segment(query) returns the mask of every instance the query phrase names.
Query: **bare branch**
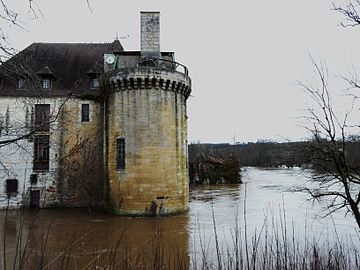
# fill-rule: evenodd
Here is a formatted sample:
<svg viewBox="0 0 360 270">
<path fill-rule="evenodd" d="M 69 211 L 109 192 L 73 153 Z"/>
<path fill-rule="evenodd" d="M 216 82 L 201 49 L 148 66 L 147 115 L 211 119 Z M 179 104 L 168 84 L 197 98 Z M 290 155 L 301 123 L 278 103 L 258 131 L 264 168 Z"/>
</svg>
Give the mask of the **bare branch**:
<svg viewBox="0 0 360 270">
<path fill-rule="evenodd" d="M 314 71 L 318 84 L 312 85 L 300 82 L 299 85 L 311 99 L 314 103 L 314 107 L 307 110 L 309 115 L 304 118 L 311 124 L 306 129 L 312 134 L 313 139 L 307 150 L 311 154 L 313 167 L 319 172 L 312 177 L 314 182 L 318 183 L 318 189 L 312 190 L 307 190 L 314 199 L 328 198 L 332 198 L 328 205 L 330 213 L 336 211 L 345 207 L 351 211 L 355 218 L 360 229 L 360 212 L 358 206 L 360 202 L 360 193 L 354 193 L 354 186 L 358 191 L 360 183 L 360 178 L 359 169 L 349 163 L 349 155 L 348 146 L 350 142 L 347 136 L 349 128 L 359 127 L 359 125 L 349 125 L 348 120 L 355 107 L 355 102 L 358 98 L 357 94 L 350 95 L 346 95 L 351 98 L 350 106 L 343 117 L 339 117 L 335 112 L 328 83 L 328 70 L 323 62 L 318 63 L 310 56 L 311 61 L 315 69 Z M 359 89 L 360 84 L 355 80 L 351 80 L 347 79 L 346 82 L 353 88 Z"/>
<path fill-rule="evenodd" d="M 333 8 L 332 7 L 333 10 L 342 14 L 347 23 L 343 23 L 342 21 L 341 25 L 344 27 L 354 27 L 359 25 L 360 23 L 360 18 L 359 14 L 360 6 L 360 0 L 350 0 L 344 5 L 334 3 L 332 4 Z"/>
</svg>

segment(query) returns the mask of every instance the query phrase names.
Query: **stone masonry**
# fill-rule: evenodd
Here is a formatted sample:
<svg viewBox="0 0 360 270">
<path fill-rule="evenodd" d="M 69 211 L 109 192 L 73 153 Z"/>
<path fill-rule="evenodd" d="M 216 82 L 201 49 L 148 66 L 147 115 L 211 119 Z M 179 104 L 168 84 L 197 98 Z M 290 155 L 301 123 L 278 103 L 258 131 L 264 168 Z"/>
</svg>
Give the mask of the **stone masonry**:
<svg viewBox="0 0 360 270">
<path fill-rule="evenodd" d="M 140 41 L 141 45 L 141 57 L 160 57 L 160 12 L 141 12 L 141 19 L 140 23 L 141 39 Z"/>
</svg>

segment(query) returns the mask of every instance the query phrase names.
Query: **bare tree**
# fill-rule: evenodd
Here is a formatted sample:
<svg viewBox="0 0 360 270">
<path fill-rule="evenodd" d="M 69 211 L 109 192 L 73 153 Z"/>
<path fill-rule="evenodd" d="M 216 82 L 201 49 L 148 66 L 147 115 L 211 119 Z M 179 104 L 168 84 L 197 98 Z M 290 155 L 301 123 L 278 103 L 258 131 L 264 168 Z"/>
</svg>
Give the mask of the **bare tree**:
<svg viewBox="0 0 360 270">
<path fill-rule="evenodd" d="M 349 120 L 354 113 L 354 109 L 360 108 L 358 102 L 360 85 L 356 75 L 351 78 L 342 78 L 348 85 L 346 96 L 350 98 L 351 100 L 348 110 L 341 116 L 336 110 L 333 102 L 328 79 L 329 74 L 326 65 L 322 62 L 318 63 L 311 58 L 317 80 L 315 85 L 300 82 L 299 84 L 313 101 L 316 106 L 308 109 L 308 115 L 306 118 L 311 125 L 307 127 L 308 131 L 312 134 L 312 142 L 307 149 L 310 153 L 306 153 L 312 157 L 312 163 L 320 173 L 314 176 L 312 179 L 319 183 L 320 188 L 315 191 L 309 190 L 314 199 L 327 198 L 331 198 L 328 205 L 330 213 L 344 208 L 354 216 L 354 217 L 360 229 L 360 168 L 358 164 L 354 163 L 354 158 L 350 149 L 355 143 L 359 143 L 357 139 L 360 131 L 360 127 L 359 123 L 353 123 Z M 351 27 L 360 26 L 360 0 L 348 0 L 333 2 L 333 10 L 343 15 L 345 21 L 340 23 L 344 27 Z"/>
<path fill-rule="evenodd" d="M 9 37 L 7 31 L 9 27 L 14 27 L 26 31 L 26 26 L 23 20 L 24 14 L 12 6 L 13 2 L 6 0 L 0 0 L 0 89 L 3 87 L 4 79 L 15 79 L 14 76 L 18 79 L 26 73 L 27 79 L 27 86 L 30 91 L 32 91 L 39 87 L 36 78 L 32 78 L 31 74 L 33 71 L 29 68 L 28 59 L 24 58 L 18 56 L 14 62 L 10 63 L 7 61 L 18 52 L 9 41 Z M 0 115 L 0 138 L 4 133 L 5 130 L 8 136 L 3 136 L 0 140 L 0 148 L 10 144 L 15 144 L 19 141 L 30 138 L 37 130 L 35 129 L 29 129 L 26 127 L 30 124 L 23 121 L 16 124 L 12 123 L 9 127 L 9 121 Z M 28 8 L 27 16 L 37 19 L 44 16 L 39 6 L 37 5 L 36 0 L 21 0 L 23 6 Z M 45 125 L 58 121 L 59 115 L 65 102 L 76 95 L 82 82 L 78 81 L 70 92 L 64 98 L 64 102 L 57 111 L 53 111 L 49 120 Z M 23 98 L 24 102 L 32 106 L 34 102 L 33 100 L 27 100 Z M 86 0 L 86 4 L 91 12 L 90 1 Z M 41 95 L 39 95 L 38 99 L 42 99 Z"/>
<path fill-rule="evenodd" d="M 331 213 L 340 209 L 345 209 L 353 215 L 360 229 L 360 172 L 359 167 L 352 163 L 349 153 L 349 149 L 353 138 L 352 134 L 358 134 L 360 130 L 359 124 L 351 124 L 350 118 L 354 112 L 358 99 L 356 95 L 351 94 L 350 89 L 360 89 L 355 76 L 353 79 L 345 79 L 350 86 L 347 90 L 346 96 L 351 100 L 349 107 L 344 114 L 340 114 L 335 108 L 332 98 L 332 93 L 330 89 L 328 77 L 328 71 L 326 67 L 323 63 L 318 63 L 312 59 L 314 67 L 314 72 L 317 80 L 315 84 L 299 82 L 300 86 L 313 101 L 314 106 L 308 109 L 308 115 L 305 117 L 308 124 L 307 129 L 312 134 L 312 142 L 306 150 L 312 158 L 312 163 L 319 172 L 312 177 L 314 181 L 320 185 L 313 189 L 307 189 L 315 199 L 327 199 L 329 209 Z"/>
<path fill-rule="evenodd" d="M 14 55 L 17 51 L 11 44 L 9 41 L 9 37 L 7 31 L 11 27 L 15 27 L 19 29 L 25 30 L 26 26 L 23 20 L 24 16 L 28 16 L 29 14 L 33 18 L 38 18 L 39 15 L 43 17 L 43 15 L 40 9 L 37 5 L 35 0 L 21 0 L 21 1 L 25 7 L 26 5 L 28 10 L 27 15 L 21 13 L 12 6 L 12 1 L 4 0 L 0 0 L 0 63 L 2 63 Z"/>
<path fill-rule="evenodd" d="M 7 60 L 18 52 L 12 45 L 9 39 L 8 30 L 15 27 L 24 31 L 27 31 L 26 23 L 25 22 L 25 18 L 29 18 L 34 19 L 44 18 L 41 8 L 37 4 L 37 0 L 19 0 L 15 1 L 5 0 L 0 0 L 0 64 L 4 63 Z M 84 0 L 90 12 L 92 11 L 90 0 Z M 19 6 L 22 6 L 23 11 L 19 10 Z"/>
<path fill-rule="evenodd" d="M 69 149 L 62 140 L 69 130 L 75 129 L 78 113 L 74 122 L 66 122 L 66 128 L 62 121 L 67 110 L 71 107 L 77 109 L 73 104 L 83 99 L 93 103 L 94 95 L 92 90 L 90 96 L 85 93 L 90 86 L 90 76 L 87 72 L 91 69 L 98 72 L 96 64 L 102 59 L 92 50 L 88 50 L 95 54 L 93 66 L 81 66 L 84 70 L 77 71 L 82 75 L 65 78 L 56 67 L 56 62 L 40 62 L 35 52 L 41 50 L 24 50 L 19 52 L 12 46 L 9 34 L 10 27 L 23 31 L 28 31 L 26 23 L 29 17 L 37 19 L 44 16 L 34 0 L 20 0 L 16 2 L 5 0 L 0 0 L 0 95 L 2 99 L 0 103 L 0 181 L 19 180 L 19 191 L 14 196 L 19 201 L 29 201 L 29 190 L 40 190 L 42 194 L 50 194 L 49 205 L 54 202 L 61 202 L 61 196 L 65 195 L 64 204 L 73 199 L 75 207 L 79 201 L 85 202 L 89 206 L 98 206 L 102 199 L 103 191 L 103 167 L 98 145 L 92 140 L 84 138 L 78 138 L 75 145 L 70 144 Z M 52 91 L 44 91 L 44 82 L 46 78 Z M 44 112 L 36 113 L 42 107 L 47 108 Z M 85 0 L 86 4 L 91 12 L 89 0 Z M 38 48 L 37 44 L 32 44 L 28 48 L 32 46 Z M 47 200 L 41 194 L 43 202 Z M 87 55 L 86 60 L 93 59 Z M 67 79 L 71 83 L 63 83 Z M 54 50 L 48 50 L 52 55 Z M 20 88 L 20 82 L 25 86 Z M 104 44 L 103 49 L 108 50 Z M 37 180 L 32 181 L 32 177 Z"/>
<path fill-rule="evenodd" d="M 345 27 L 352 26 L 350 27 L 359 26 L 360 24 L 360 15 L 359 17 L 360 11 L 360 0 L 348 0 L 343 3 L 336 2 L 333 2 L 333 10 L 334 10 L 338 12 L 344 16 L 346 22 L 341 22 L 341 26 Z"/>
<path fill-rule="evenodd" d="M 67 198 L 62 198 L 65 200 L 75 200 L 79 206 L 95 207 L 99 207 L 103 201 L 104 189 L 102 154 L 102 150 L 98 142 L 93 139 L 92 137 L 88 136 L 83 137 L 77 136 L 75 143 L 61 162 L 62 166 L 62 176 L 65 180 L 66 186 L 64 188 Z"/>
</svg>

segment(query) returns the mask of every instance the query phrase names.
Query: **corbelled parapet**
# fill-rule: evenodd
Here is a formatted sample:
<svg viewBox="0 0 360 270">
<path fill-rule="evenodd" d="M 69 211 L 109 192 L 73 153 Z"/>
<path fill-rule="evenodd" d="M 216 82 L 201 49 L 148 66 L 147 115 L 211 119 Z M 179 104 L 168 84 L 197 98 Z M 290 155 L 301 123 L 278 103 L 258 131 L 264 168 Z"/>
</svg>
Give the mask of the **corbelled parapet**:
<svg viewBox="0 0 360 270">
<path fill-rule="evenodd" d="M 187 74 L 175 71 L 171 71 L 158 69 L 147 67 L 136 67 L 132 68 L 125 68 L 117 70 L 115 76 L 110 77 L 110 82 L 111 86 L 114 91 L 123 91 L 133 89 L 148 89 L 152 88 L 165 90 L 168 91 L 173 91 L 181 94 L 188 98 L 191 92 L 191 79 Z"/>
</svg>

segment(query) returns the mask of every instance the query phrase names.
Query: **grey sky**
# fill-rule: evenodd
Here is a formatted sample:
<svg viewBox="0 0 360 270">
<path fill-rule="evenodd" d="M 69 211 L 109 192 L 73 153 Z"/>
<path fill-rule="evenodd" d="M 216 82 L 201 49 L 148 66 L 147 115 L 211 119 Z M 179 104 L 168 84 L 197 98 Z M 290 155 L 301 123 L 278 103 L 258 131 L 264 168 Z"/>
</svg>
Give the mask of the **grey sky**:
<svg viewBox="0 0 360 270">
<path fill-rule="evenodd" d="M 139 12 L 143 10 L 159 10 L 161 14 L 161 50 L 166 51 L 174 51 L 178 62 L 185 64 L 189 69 L 193 82 L 193 92 L 188 104 L 189 128 L 189 141 L 215 142 L 254 141 L 258 139 L 293 140 L 304 138 L 306 134 L 304 129 L 298 126 L 298 117 L 304 114 L 303 110 L 306 106 L 303 94 L 295 82 L 311 75 L 312 66 L 306 53 L 325 59 L 331 73 L 347 75 L 360 61 L 359 45 L 360 37 L 360 28 L 343 28 L 338 25 L 342 18 L 331 9 L 331 1 L 300 0 L 248 1 L 231 0 L 215 1 L 198 1 L 140 0 L 134 1 L 116 0 L 90 1 L 92 12 L 88 9 L 85 0 L 42 0 L 36 2 L 45 17 L 33 20 L 30 15 L 22 18 L 27 31 L 23 31 L 13 28 L 8 31 L 15 48 L 22 49 L 34 42 L 110 42 L 117 35 L 126 50 L 139 50 Z"/>
</svg>

